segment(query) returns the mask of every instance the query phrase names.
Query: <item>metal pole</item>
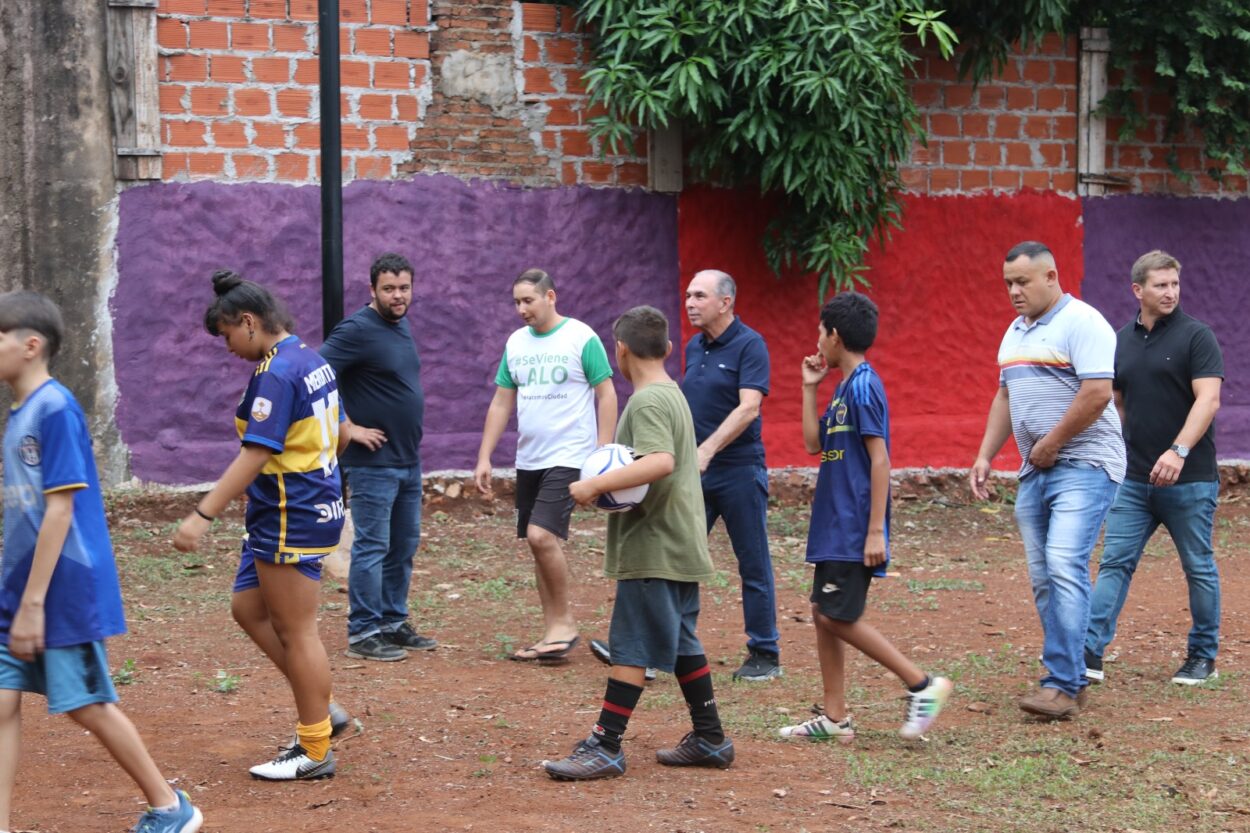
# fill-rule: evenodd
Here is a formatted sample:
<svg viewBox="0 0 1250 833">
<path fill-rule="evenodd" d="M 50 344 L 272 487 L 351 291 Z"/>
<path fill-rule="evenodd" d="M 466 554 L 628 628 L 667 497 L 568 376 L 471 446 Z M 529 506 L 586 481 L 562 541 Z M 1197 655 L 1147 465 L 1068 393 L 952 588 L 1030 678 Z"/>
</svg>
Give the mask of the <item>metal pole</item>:
<svg viewBox="0 0 1250 833">
<path fill-rule="evenodd" d="M 326 337 L 343 316 L 343 265 L 340 81 L 339 0 L 319 0 L 319 23 L 318 30 L 319 52 L 321 175 L 322 243 L 322 338 Z"/>
</svg>

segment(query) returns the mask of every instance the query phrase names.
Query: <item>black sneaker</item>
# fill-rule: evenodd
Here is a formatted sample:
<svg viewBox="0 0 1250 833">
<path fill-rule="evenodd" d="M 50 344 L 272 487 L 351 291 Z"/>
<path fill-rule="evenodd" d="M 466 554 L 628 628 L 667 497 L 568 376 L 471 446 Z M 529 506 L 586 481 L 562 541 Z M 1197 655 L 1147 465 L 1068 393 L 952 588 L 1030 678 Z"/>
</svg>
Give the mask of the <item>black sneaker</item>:
<svg viewBox="0 0 1250 833">
<path fill-rule="evenodd" d="M 391 662 L 406 660 L 408 655 L 406 650 L 388 641 L 379 634 L 375 634 L 357 642 L 349 643 L 344 655 L 349 657 L 374 661 Z"/>
<path fill-rule="evenodd" d="M 588 780 L 612 777 L 624 774 L 626 767 L 623 751 L 611 752 L 603 746 L 598 738 L 592 735 L 579 743 L 568 757 L 557 761 L 544 761 L 543 765 L 546 772 L 555 780 L 569 781 Z"/>
<path fill-rule="evenodd" d="M 605 641 L 592 638 L 589 642 L 589 647 L 592 655 L 602 663 L 610 666 L 612 664 L 609 643 Z M 644 676 L 646 681 L 652 681 L 656 679 L 658 671 L 654 668 L 646 668 Z"/>
<path fill-rule="evenodd" d="M 727 738 L 719 745 L 710 743 L 693 732 L 688 732 L 674 748 L 656 750 L 657 763 L 668 766 L 694 766 L 727 769 L 733 764 L 735 753 L 733 741 Z"/>
<path fill-rule="evenodd" d="M 1105 677 L 1102 657 L 1096 655 L 1087 648 L 1084 652 L 1085 677 L 1093 683 L 1100 683 L 1104 681 Z"/>
<path fill-rule="evenodd" d="M 410 651 L 424 651 L 433 650 L 438 647 L 438 642 L 433 638 L 421 635 L 407 622 L 403 622 L 394 631 L 384 632 L 380 635 L 389 643 Z"/>
<path fill-rule="evenodd" d="M 1184 685 L 1199 685 L 1217 679 L 1219 675 L 1216 669 L 1214 660 L 1197 657 L 1190 655 L 1185 661 L 1181 667 L 1171 679 L 1172 683 Z"/>
<path fill-rule="evenodd" d="M 750 648 L 748 657 L 741 667 L 731 675 L 733 679 L 755 682 L 766 681 L 783 676 L 783 671 L 779 663 L 778 655 Z"/>
</svg>

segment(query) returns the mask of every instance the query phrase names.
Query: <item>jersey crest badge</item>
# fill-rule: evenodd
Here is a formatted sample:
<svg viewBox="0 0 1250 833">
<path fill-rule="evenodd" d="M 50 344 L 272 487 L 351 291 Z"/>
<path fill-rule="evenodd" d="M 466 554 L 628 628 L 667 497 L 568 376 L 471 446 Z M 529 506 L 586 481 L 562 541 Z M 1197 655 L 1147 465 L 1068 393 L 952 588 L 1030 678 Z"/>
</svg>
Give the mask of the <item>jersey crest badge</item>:
<svg viewBox="0 0 1250 833">
<path fill-rule="evenodd" d="M 253 402 L 251 413 L 251 417 L 258 422 L 262 422 L 268 419 L 272 412 L 272 402 L 266 398 L 262 397 L 256 397 Z"/>
<path fill-rule="evenodd" d="M 838 425 L 842 425 L 846 424 L 848 409 L 845 403 L 840 403 L 835 410 L 835 420 Z"/>
<path fill-rule="evenodd" d="M 28 435 L 23 437 L 19 444 L 19 456 L 24 463 L 29 466 L 35 466 L 39 465 L 41 458 L 41 451 L 38 439 L 32 435 Z"/>
</svg>

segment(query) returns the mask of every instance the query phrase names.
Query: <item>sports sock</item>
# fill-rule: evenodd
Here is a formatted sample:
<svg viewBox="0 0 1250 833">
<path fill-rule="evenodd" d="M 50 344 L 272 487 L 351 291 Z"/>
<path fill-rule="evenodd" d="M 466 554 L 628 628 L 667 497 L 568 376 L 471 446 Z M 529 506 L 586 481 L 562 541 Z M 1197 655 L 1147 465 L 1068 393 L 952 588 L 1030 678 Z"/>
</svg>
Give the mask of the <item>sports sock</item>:
<svg viewBox="0 0 1250 833">
<path fill-rule="evenodd" d="M 159 813 L 172 813 L 177 811 L 181 805 L 176 794 L 175 799 L 173 803 L 165 806 L 155 806 L 151 807 L 152 810 Z"/>
<path fill-rule="evenodd" d="M 306 725 L 297 722 L 296 732 L 301 746 L 311 759 L 318 761 L 324 760 L 330 747 L 331 722 L 328 714 L 323 720 L 311 725 Z"/>
<path fill-rule="evenodd" d="M 622 738 L 630 718 L 643 692 L 643 688 L 613 679 L 609 679 L 601 712 L 598 722 L 593 729 L 593 734 L 599 738 L 601 744 L 611 752 L 619 751 Z"/>
<path fill-rule="evenodd" d="M 927 674 L 922 682 L 915 686 L 908 686 L 908 691 L 911 693 L 918 693 L 924 690 L 931 684 L 931 679 Z"/>
<path fill-rule="evenodd" d="M 693 728 L 698 735 L 710 743 L 718 745 L 724 742 L 724 734 L 714 695 L 711 672 L 705 655 L 677 656 L 674 672 L 690 712 Z"/>
</svg>

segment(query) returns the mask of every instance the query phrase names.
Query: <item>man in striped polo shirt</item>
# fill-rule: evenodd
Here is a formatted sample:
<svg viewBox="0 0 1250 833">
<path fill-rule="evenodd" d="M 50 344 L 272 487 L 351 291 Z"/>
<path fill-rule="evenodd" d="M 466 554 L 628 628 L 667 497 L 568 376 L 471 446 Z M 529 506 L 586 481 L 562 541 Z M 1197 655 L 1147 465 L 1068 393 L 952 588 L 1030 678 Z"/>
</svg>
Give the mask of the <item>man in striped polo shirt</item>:
<svg viewBox="0 0 1250 833">
<path fill-rule="evenodd" d="M 977 499 L 987 499 L 991 460 L 1013 433 L 1022 458 L 1015 509 L 1037 609 L 1043 629 L 1043 662 L 1047 669 L 1038 689 L 1020 700 L 1021 710 L 1049 719 L 1076 716 L 1084 699 L 1084 639 L 1090 612 L 1089 560 L 1101 527 L 1127 467 L 1119 417 L 1111 403 L 1116 340 L 1114 331 L 1098 311 L 1061 290 L 1054 255 L 1040 242 L 1022 242 L 1008 251 L 1003 272 L 1010 299 L 1019 316 L 1008 329 L 999 348 L 1000 386 L 990 408 L 986 429 L 969 479 Z"/>
</svg>

